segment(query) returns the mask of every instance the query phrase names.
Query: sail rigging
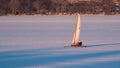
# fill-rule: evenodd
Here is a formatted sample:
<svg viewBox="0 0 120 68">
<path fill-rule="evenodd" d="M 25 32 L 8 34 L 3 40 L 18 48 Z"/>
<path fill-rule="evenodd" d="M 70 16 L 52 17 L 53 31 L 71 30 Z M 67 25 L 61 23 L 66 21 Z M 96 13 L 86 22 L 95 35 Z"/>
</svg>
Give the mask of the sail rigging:
<svg viewBox="0 0 120 68">
<path fill-rule="evenodd" d="M 78 43 L 80 34 L 80 14 L 77 14 L 77 17 L 75 30 L 72 42 L 73 45 L 74 43 L 74 45 Z"/>
</svg>

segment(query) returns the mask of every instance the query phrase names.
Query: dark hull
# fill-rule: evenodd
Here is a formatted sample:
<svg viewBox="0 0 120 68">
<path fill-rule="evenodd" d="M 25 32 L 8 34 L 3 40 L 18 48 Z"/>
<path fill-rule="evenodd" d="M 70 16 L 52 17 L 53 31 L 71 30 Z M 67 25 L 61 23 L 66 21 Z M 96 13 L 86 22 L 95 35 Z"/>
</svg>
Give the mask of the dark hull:
<svg viewBox="0 0 120 68">
<path fill-rule="evenodd" d="M 83 46 L 82 42 L 78 42 L 77 44 L 72 44 L 71 47 L 82 47 Z"/>
<path fill-rule="evenodd" d="M 82 45 L 71 45 L 71 47 L 82 47 Z"/>
<path fill-rule="evenodd" d="M 64 48 L 75 47 L 87 47 L 81 43 L 83 42 L 79 42 L 76 44 L 71 44 L 71 46 L 64 46 Z"/>
</svg>

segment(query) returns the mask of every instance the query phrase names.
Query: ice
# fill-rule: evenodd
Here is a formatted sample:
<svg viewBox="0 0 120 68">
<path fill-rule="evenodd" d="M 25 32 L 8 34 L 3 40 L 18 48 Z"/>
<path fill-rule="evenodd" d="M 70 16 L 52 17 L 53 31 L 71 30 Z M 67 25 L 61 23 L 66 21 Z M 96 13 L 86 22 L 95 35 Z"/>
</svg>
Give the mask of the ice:
<svg viewBox="0 0 120 68">
<path fill-rule="evenodd" d="M 120 20 L 120 16 L 119 15 L 107 16 L 103 16 L 98 15 L 94 16 L 81 16 L 81 35 L 79 40 L 83 42 L 83 44 L 87 46 L 88 47 L 82 48 L 75 48 L 77 47 L 69 48 L 64 48 L 64 46 L 70 46 L 75 28 L 76 18 L 75 16 L 1 16 L 0 19 L 0 68 L 102 68 L 120 68 Z"/>
</svg>

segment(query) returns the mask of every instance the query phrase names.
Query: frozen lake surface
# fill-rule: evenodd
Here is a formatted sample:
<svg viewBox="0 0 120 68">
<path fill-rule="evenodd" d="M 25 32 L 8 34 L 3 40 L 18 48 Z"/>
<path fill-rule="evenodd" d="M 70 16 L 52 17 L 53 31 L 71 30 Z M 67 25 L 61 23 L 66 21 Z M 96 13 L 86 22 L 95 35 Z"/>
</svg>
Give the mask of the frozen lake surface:
<svg viewBox="0 0 120 68">
<path fill-rule="evenodd" d="M 76 19 L 75 16 L 1 16 L 0 19 L 0 68 L 120 68 L 120 16 L 81 16 L 81 30 L 80 41 L 81 41 L 88 47 L 84 48 L 64 48 L 64 46 L 70 46 L 75 28 Z"/>
</svg>

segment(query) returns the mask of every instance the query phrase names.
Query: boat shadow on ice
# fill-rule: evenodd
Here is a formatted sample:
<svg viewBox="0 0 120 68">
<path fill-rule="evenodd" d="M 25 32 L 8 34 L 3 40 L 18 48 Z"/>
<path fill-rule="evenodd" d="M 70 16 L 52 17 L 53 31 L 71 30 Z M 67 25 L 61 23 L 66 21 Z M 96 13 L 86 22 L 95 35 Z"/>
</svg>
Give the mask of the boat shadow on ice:
<svg viewBox="0 0 120 68">
<path fill-rule="evenodd" d="M 120 45 L 120 43 L 108 43 L 104 44 L 99 44 L 87 45 L 87 47 L 91 47 L 102 46 L 107 46 L 116 45 Z"/>
<path fill-rule="evenodd" d="M 73 54 L 64 53 L 64 51 L 59 51 L 61 49 L 56 49 L 54 52 L 54 49 L 50 50 L 52 49 L 39 50 L 41 49 L 29 49 L 31 50 L 18 51 L 4 52 L 0 52 L 0 67 L 3 68 L 17 68 L 21 67 L 19 68 L 25 67 L 29 67 L 40 66 L 44 66 L 58 63 L 65 62 L 71 62 L 73 60 L 82 60 L 90 58 L 102 57 L 112 55 L 117 55 L 119 54 L 120 56 L 120 50 L 108 51 L 95 52 L 91 53 L 85 53 L 81 54 L 77 53 Z M 58 50 L 57 53 L 56 50 L 57 50 Z"/>
</svg>

